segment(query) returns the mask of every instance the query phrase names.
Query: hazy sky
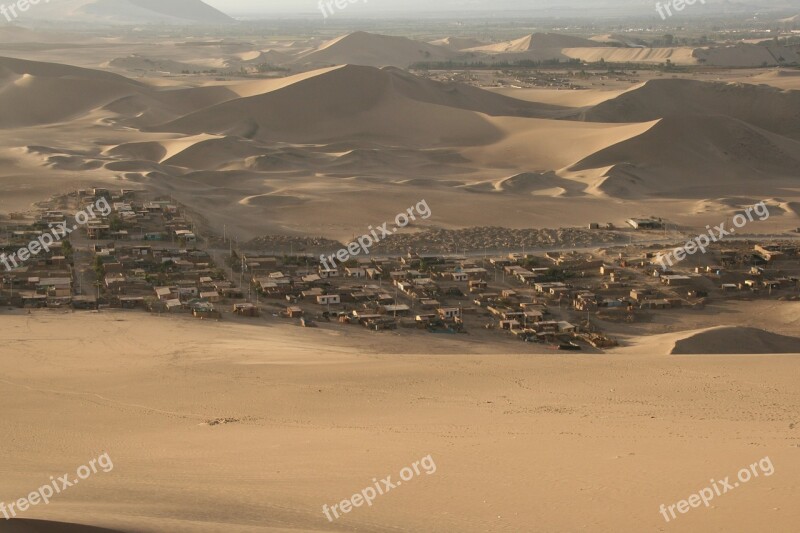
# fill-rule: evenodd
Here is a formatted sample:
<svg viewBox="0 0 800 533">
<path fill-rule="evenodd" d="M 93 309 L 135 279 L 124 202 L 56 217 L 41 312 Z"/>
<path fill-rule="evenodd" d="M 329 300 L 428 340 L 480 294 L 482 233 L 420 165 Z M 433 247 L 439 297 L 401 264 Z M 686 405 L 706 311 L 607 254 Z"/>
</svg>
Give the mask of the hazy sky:
<svg viewBox="0 0 800 533">
<path fill-rule="evenodd" d="M 534 11 L 542 9 L 561 11 L 565 13 L 580 13 L 586 9 L 601 13 L 604 9 L 634 13 L 654 10 L 655 0 L 345 0 L 353 4 L 348 3 L 346 10 L 350 15 L 359 17 L 391 13 L 411 17 L 421 12 L 448 12 L 454 14 L 479 11 L 486 11 L 494 16 L 502 15 L 503 11 Z M 231 15 L 253 14 L 286 13 L 296 14 L 317 12 L 319 0 L 204 0 L 209 4 Z M 753 8 L 766 7 L 773 7 L 787 8 L 800 6 L 800 0 L 707 0 L 706 8 L 722 4 Z"/>
<path fill-rule="evenodd" d="M 416 11 L 449 11 L 454 12 L 463 11 L 507 9 L 533 9 L 557 6 L 578 8 L 586 5 L 597 7 L 607 4 L 617 6 L 651 4 L 650 0 L 355 0 L 352 4 L 348 4 L 347 10 L 358 11 L 365 15 L 368 11 L 406 13 L 411 16 Z M 209 4 L 229 14 L 244 13 L 276 13 L 280 12 L 305 13 L 317 11 L 319 0 L 204 0 Z"/>
</svg>

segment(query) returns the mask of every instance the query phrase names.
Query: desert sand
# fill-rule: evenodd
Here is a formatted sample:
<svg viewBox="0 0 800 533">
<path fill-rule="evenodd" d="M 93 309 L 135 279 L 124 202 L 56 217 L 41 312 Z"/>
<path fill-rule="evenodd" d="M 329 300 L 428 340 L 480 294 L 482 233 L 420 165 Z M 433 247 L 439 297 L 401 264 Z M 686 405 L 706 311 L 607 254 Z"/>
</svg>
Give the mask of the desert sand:
<svg viewBox="0 0 800 533">
<path fill-rule="evenodd" d="M 22 496 L 56 473 L 68 472 L 100 453 L 109 452 L 116 466 L 25 515 L 29 518 L 82 523 L 129 531 L 389 531 L 513 531 L 540 530 L 691 531 L 759 530 L 766 522 L 773 531 L 789 531 L 799 518 L 792 489 L 800 469 L 796 415 L 800 402 L 796 381 L 798 356 L 670 356 L 642 345 L 633 353 L 611 355 L 491 354 L 475 343 L 427 340 L 424 355 L 415 355 L 394 335 L 360 333 L 353 336 L 276 324 L 261 326 L 195 322 L 106 312 L 99 314 L 0 315 L 6 342 L 0 351 L 4 371 L 0 391 L 5 411 L 26 414 L 7 421 L 2 446 L 15 463 L 4 462 L 1 500 Z M 707 484 L 709 479 L 730 475 L 767 455 L 774 462 L 775 475 L 758 479 L 667 525 L 658 506 L 679 501 Z M 322 513 L 322 505 L 336 502 L 428 454 L 435 459 L 436 473 L 419 477 L 331 524 Z"/>
<path fill-rule="evenodd" d="M 509 227 L 549 227 L 611 221 L 621 226 L 629 216 L 653 215 L 681 225 L 700 226 L 715 223 L 738 209 L 766 198 L 775 208 L 767 234 L 797 227 L 795 177 L 799 137 L 796 112 L 798 92 L 762 84 L 686 79 L 652 79 L 625 89 L 610 87 L 579 91 L 493 89 L 431 81 L 392 67 L 340 65 L 269 80 L 214 83 L 198 86 L 157 84 L 99 70 L 8 58 L 1 60 L 5 141 L 0 149 L 8 192 L 0 201 L 1 212 L 23 211 L 36 199 L 94 183 L 161 190 L 201 213 L 216 234 L 227 224 L 243 241 L 279 231 L 302 234 L 310 223 L 320 236 L 342 239 L 395 213 L 400 204 L 426 198 L 437 216 L 432 222 L 444 227 L 503 225 Z M 531 174 L 553 174 L 551 181 L 508 188 L 482 185 Z M 796 81 L 795 77 L 772 71 L 759 76 Z M 759 198 L 752 196 L 751 179 L 759 179 Z M 358 210 L 338 208 L 354 202 L 365 207 Z M 736 146 L 740 139 L 749 139 L 744 149 Z M 479 201 L 481 209 L 461 208 Z"/>
<path fill-rule="evenodd" d="M 655 315 L 651 322 L 602 324 L 622 345 L 611 350 L 569 355 L 502 337 L 383 333 L 330 325 L 308 330 L 269 315 L 256 321 L 201 321 L 136 312 L 0 311 L 0 404 L 3 414 L 0 502 L 10 502 L 105 452 L 116 466 L 23 515 L 27 521 L 0 524 L 0 531 L 126 532 L 386 531 L 465 532 L 503 531 L 794 531 L 798 522 L 800 314 L 796 300 L 741 300 Z M 425 198 L 434 216 L 409 231 L 508 228 L 572 228 L 598 222 L 623 226 L 630 216 L 663 217 L 674 235 L 693 235 L 762 200 L 772 216 L 743 230 L 742 235 L 796 239 L 800 220 L 800 76 L 795 68 L 779 68 L 774 58 L 789 51 L 747 42 L 669 47 L 638 45 L 638 39 L 606 30 L 595 36 L 506 28 L 501 35 L 449 36 L 450 27 L 436 28 L 437 35 L 386 35 L 336 26 L 305 32 L 305 22 L 278 36 L 270 29 L 227 30 L 233 21 L 216 10 L 125 0 L 121 12 L 95 0 L 70 0 L 65 17 L 71 23 L 88 14 L 114 29 L 0 27 L 0 217 L 32 212 L 36 203 L 89 186 L 143 190 L 174 199 L 191 212 L 203 236 L 231 235 L 239 242 L 299 238 L 348 240 Z M 776 471 L 667 523 L 658 511 L 768 455 Z M 437 472 L 422 476 L 331 523 L 321 510 L 430 454 Z M 415 63 L 465 60 L 486 62 L 573 61 L 539 75 L 549 86 L 533 88 L 501 69 L 407 69 Z M 212 20 L 224 30 L 142 30 L 140 24 L 193 24 Z M 641 73 L 610 74 L 594 62 L 641 64 Z M 608 244 L 575 239 L 558 246 L 588 250 Z M 575 90 L 557 89 L 557 78 L 569 79 Z M 668 60 L 684 70 L 657 69 Z M 636 238 L 656 242 L 661 234 Z"/>
</svg>

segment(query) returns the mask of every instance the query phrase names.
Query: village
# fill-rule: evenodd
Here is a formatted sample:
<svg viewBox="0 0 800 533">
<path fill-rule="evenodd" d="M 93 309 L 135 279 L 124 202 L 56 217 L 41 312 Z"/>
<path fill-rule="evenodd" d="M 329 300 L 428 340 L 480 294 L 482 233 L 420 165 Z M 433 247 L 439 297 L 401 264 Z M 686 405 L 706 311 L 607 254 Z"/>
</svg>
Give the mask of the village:
<svg viewBox="0 0 800 533">
<path fill-rule="evenodd" d="M 791 240 L 739 241 L 718 244 L 709 253 L 665 271 L 656 260 L 664 245 L 636 246 L 611 243 L 596 251 L 529 251 L 479 255 L 417 252 L 355 258 L 340 268 L 320 264 L 315 253 L 306 251 L 289 254 L 239 248 L 226 236 L 201 237 L 190 213 L 171 198 L 157 198 L 141 191 L 90 188 L 44 202 L 35 217 L 14 214 L 0 220 L 0 253 L 13 253 L 83 207 L 104 197 L 113 208 L 111 215 L 93 220 L 18 269 L 0 272 L 0 309 L 72 309 L 78 311 L 112 309 L 190 316 L 203 320 L 284 321 L 305 327 L 364 328 L 376 332 L 391 330 L 409 334 L 478 335 L 485 339 L 516 339 L 567 351 L 598 350 L 615 346 L 618 342 L 604 332 L 608 325 L 648 321 L 654 312 L 687 312 L 727 299 L 800 299 L 800 243 Z M 631 218 L 632 231 L 661 231 L 660 221 Z"/>
</svg>

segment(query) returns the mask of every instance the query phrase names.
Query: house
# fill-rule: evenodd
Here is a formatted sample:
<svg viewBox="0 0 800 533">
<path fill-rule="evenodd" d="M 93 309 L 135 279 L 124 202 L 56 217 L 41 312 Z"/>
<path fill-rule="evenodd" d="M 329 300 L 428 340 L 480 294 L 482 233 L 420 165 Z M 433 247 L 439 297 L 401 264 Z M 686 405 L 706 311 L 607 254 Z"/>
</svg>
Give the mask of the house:
<svg viewBox="0 0 800 533">
<path fill-rule="evenodd" d="M 222 316 L 220 312 L 216 310 L 212 304 L 207 302 L 192 302 L 190 306 L 192 314 L 195 318 L 206 319 L 220 319 Z"/>
<path fill-rule="evenodd" d="M 319 305 L 337 305 L 341 303 L 341 296 L 338 294 L 324 294 L 322 295 L 318 295 L 316 299 Z"/>
<path fill-rule="evenodd" d="M 404 304 L 398 304 L 394 305 L 386 305 L 381 307 L 382 313 L 398 316 L 407 316 L 410 314 L 411 310 L 409 306 Z"/>
<path fill-rule="evenodd" d="M 132 309 L 144 307 L 144 297 L 135 297 L 128 296 L 119 298 L 120 306 L 124 309 Z"/>
<path fill-rule="evenodd" d="M 124 274 L 120 273 L 113 273 L 105 276 L 104 283 L 106 287 L 110 290 L 120 290 L 126 283 L 126 278 Z"/>
<path fill-rule="evenodd" d="M 691 277 L 682 275 L 666 275 L 661 277 L 661 282 L 666 285 L 675 286 L 684 285 L 690 282 L 692 279 Z"/>
<path fill-rule="evenodd" d="M 290 306 L 286 308 L 284 314 L 289 318 L 303 318 L 304 314 L 303 310 L 299 307 L 295 306 Z"/>
<path fill-rule="evenodd" d="M 557 323 L 559 332 L 564 333 L 573 333 L 577 330 L 577 326 L 565 321 L 560 321 Z"/>
<path fill-rule="evenodd" d="M 421 313 L 423 314 L 419 314 L 415 315 L 415 321 L 419 323 L 424 323 L 426 324 L 436 319 L 438 316 L 434 313 Z"/>
<path fill-rule="evenodd" d="M 461 272 L 454 272 L 450 274 L 451 276 L 453 281 L 458 282 L 466 282 L 469 280 L 469 276 L 467 273 Z"/>
<path fill-rule="evenodd" d="M 362 278 L 366 277 L 366 271 L 364 268 L 356 267 L 347 267 L 345 270 L 347 277 L 358 278 Z"/>
<path fill-rule="evenodd" d="M 776 259 L 781 258 L 785 255 L 780 246 L 776 245 L 763 245 L 759 244 L 754 247 L 756 254 L 765 260 L 765 261 L 770 262 Z"/>
<path fill-rule="evenodd" d="M 259 317 L 259 309 L 254 304 L 250 303 L 238 303 L 233 305 L 233 312 L 235 315 L 249 317 Z"/>
<path fill-rule="evenodd" d="M 315 299 L 319 296 L 323 295 L 324 293 L 323 289 L 319 288 L 311 288 L 313 289 L 306 290 L 301 292 L 301 297 L 305 299 Z"/>
<path fill-rule="evenodd" d="M 614 273 L 617 271 L 616 267 L 609 265 L 603 264 L 600 268 L 600 274 L 603 275 L 609 275 Z"/>
<path fill-rule="evenodd" d="M 663 228 L 663 224 L 660 220 L 650 219 L 633 218 L 625 221 L 636 230 L 654 230 Z"/>
<path fill-rule="evenodd" d="M 528 310 L 524 311 L 524 315 L 526 323 L 532 323 L 541 322 L 544 320 L 544 316 L 543 312 L 534 310 Z"/>
<path fill-rule="evenodd" d="M 96 224 L 86 226 L 87 233 L 89 239 L 95 240 L 99 239 L 104 238 L 109 234 L 110 229 L 110 225 Z"/>
<path fill-rule="evenodd" d="M 421 299 L 420 302 L 422 308 L 425 309 L 435 309 L 439 308 L 441 304 L 438 300 L 432 299 Z"/>
<path fill-rule="evenodd" d="M 488 276 L 488 271 L 483 268 L 465 268 L 461 271 L 469 276 L 469 279 L 475 280 L 480 279 L 484 279 Z"/>
<path fill-rule="evenodd" d="M 636 302 L 640 302 L 652 296 L 653 291 L 648 289 L 635 289 L 630 291 L 630 298 Z"/>
<path fill-rule="evenodd" d="M 170 299 L 165 301 L 165 307 L 168 312 L 178 312 L 183 310 L 182 302 L 178 299 Z"/>
<path fill-rule="evenodd" d="M 480 280 L 473 280 L 469 282 L 469 288 L 470 292 L 477 292 L 486 290 L 488 286 L 487 282 Z"/>
<path fill-rule="evenodd" d="M 59 298 L 71 297 L 71 289 L 72 283 L 70 278 L 41 278 L 37 284 L 37 288 L 41 291 L 45 291 L 48 296 Z"/>
<path fill-rule="evenodd" d="M 534 282 L 534 288 L 537 293 L 552 293 L 551 289 L 567 289 L 566 283 L 558 282 Z"/>
<path fill-rule="evenodd" d="M 221 300 L 219 293 L 216 291 L 206 291 L 199 293 L 199 297 L 204 300 L 206 300 L 212 303 L 217 303 Z"/>
<path fill-rule="evenodd" d="M 668 309 L 672 307 L 669 300 L 665 299 L 647 299 L 642 301 L 640 305 L 640 309 Z"/>
<path fill-rule="evenodd" d="M 459 308 L 447 307 L 449 308 L 439 308 L 437 311 L 440 317 L 445 320 L 460 318 L 461 312 Z"/>
<path fill-rule="evenodd" d="M 319 270 L 319 274 L 320 278 L 326 279 L 335 277 L 339 277 L 339 270 L 335 268 L 324 267 L 320 266 Z"/>
<path fill-rule="evenodd" d="M 171 287 L 157 287 L 154 289 L 157 298 L 161 301 L 165 301 L 169 300 L 174 299 L 174 295 L 175 293 Z"/>
</svg>

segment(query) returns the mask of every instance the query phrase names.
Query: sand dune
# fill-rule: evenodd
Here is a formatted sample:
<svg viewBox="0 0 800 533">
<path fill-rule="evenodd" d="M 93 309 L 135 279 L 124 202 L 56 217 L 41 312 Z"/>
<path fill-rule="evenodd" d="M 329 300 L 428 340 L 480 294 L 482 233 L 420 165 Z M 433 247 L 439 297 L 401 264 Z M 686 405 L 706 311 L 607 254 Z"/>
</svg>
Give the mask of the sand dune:
<svg viewBox="0 0 800 533">
<path fill-rule="evenodd" d="M 138 54 L 134 54 L 128 56 L 114 59 L 109 62 L 108 66 L 115 68 L 131 71 L 144 71 L 148 72 L 152 71 L 168 73 L 195 72 L 206 70 L 212 67 L 180 62 L 168 59 L 146 57 Z"/>
<path fill-rule="evenodd" d="M 547 114 L 549 107 L 516 100 L 471 87 L 427 81 L 398 70 L 348 65 L 284 80 L 279 88 L 265 93 L 220 104 L 160 126 L 157 130 L 195 134 L 204 132 L 267 140 L 281 140 L 291 142 L 315 142 L 338 140 L 344 137 L 379 138 L 387 141 L 419 144 L 463 142 L 467 144 L 485 143 L 498 138 L 499 132 L 483 115 L 533 116 Z"/>
<path fill-rule="evenodd" d="M 669 194 L 675 197 L 704 197 L 715 189 L 731 191 L 743 185 L 752 185 L 755 180 L 762 181 L 780 177 L 791 179 L 800 163 L 800 143 L 754 127 L 739 120 L 723 116 L 676 115 L 664 119 L 642 134 L 599 151 L 572 166 L 569 170 L 575 172 L 606 167 L 612 167 L 598 189 L 613 197 L 636 197 L 645 193 Z"/>
<path fill-rule="evenodd" d="M 55 123 L 78 117 L 105 106 L 121 98 L 147 91 L 143 85 L 121 76 L 103 72 L 60 65 L 24 61 L 8 58 L 0 58 L 0 110 L 3 116 L 0 128 L 11 128 Z"/>
<path fill-rule="evenodd" d="M 601 122 L 642 122 L 668 117 L 692 115 L 699 116 L 725 116 L 738 119 L 763 129 L 800 140 L 800 92 L 784 91 L 772 87 L 679 79 L 661 79 L 650 81 L 607 101 L 600 103 L 584 115 L 586 120 Z"/>
<path fill-rule="evenodd" d="M 403 37 L 388 36 L 363 32 L 354 32 L 329 41 L 310 52 L 301 54 L 292 64 L 309 68 L 350 63 L 351 64 L 380 67 L 387 66 L 407 67 L 416 62 L 425 61 L 443 61 L 454 57 L 454 53 L 444 47 L 416 41 Z"/>
<path fill-rule="evenodd" d="M 499 349 L 465 336 L 375 335 L 355 327 L 344 333 L 331 326 L 309 330 L 269 317 L 247 324 L 226 320 L 221 323 L 129 313 L 11 315 L 3 311 L 3 330 L 14 343 L 0 346 L 0 358 L 5 368 L 0 396 L 6 409 L 4 499 L 27 494 L 36 480 L 83 463 L 98 448 L 109 451 L 116 468 L 29 512 L 38 518 L 99 524 L 125 531 L 192 533 L 347 530 L 445 532 L 530 531 L 533 522 L 546 531 L 600 531 L 637 532 L 665 529 L 657 505 L 682 499 L 713 477 L 727 475 L 767 454 L 775 461 L 775 476 L 752 481 L 745 490 L 714 501 L 715 509 L 699 509 L 674 526 L 694 531 L 761 531 L 767 516 L 774 531 L 792 531 L 796 522 L 797 429 L 797 357 L 678 357 L 644 348 L 630 354 L 561 355 L 509 340 Z M 331 526 L 320 506 L 344 498 L 376 477 L 396 476 L 400 468 L 430 453 L 436 461 L 437 473 L 416 479 Z M 223 416 L 237 422 L 212 427 L 206 422 Z M 424 348 L 425 355 L 409 354 L 414 345 Z"/>
<path fill-rule="evenodd" d="M 759 354 L 800 353 L 800 338 L 780 335 L 768 332 L 757 328 L 719 326 L 721 327 L 695 331 L 681 334 L 674 344 L 671 354 Z"/>
<path fill-rule="evenodd" d="M 212 135 L 199 135 L 197 136 L 189 136 L 176 139 L 161 141 L 152 141 L 125 143 L 112 148 L 107 151 L 109 156 L 146 160 L 161 163 L 171 158 L 175 157 L 186 149 L 190 149 L 205 142 L 220 139 Z"/>
<path fill-rule="evenodd" d="M 587 47 L 571 47 L 562 49 L 562 53 L 566 58 L 577 59 L 587 62 L 597 62 L 602 61 L 616 63 L 664 63 L 668 60 L 675 64 L 694 64 L 698 62 L 693 55 L 693 49 L 689 48 L 609 48 Z"/>
<path fill-rule="evenodd" d="M 534 33 L 515 40 L 493 44 L 470 48 L 466 51 L 488 53 L 492 54 L 522 52 L 545 49 L 550 49 L 602 47 L 606 45 L 592 40 L 560 34 L 550 33 Z"/>
<path fill-rule="evenodd" d="M 263 154 L 264 148 L 246 140 L 237 138 L 225 137 L 221 138 L 207 138 L 194 142 L 170 155 L 160 162 L 168 165 L 196 169 L 215 169 L 233 160 L 238 160 Z"/>
<path fill-rule="evenodd" d="M 491 120 L 493 124 L 503 132 L 503 137 L 497 142 L 483 146 L 465 149 L 462 153 L 472 161 L 484 168 L 517 168 L 537 172 L 562 169 L 571 165 L 602 150 L 637 136 L 651 128 L 654 123 L 616 124 L 605 124 L 560 120 L 524 119 L 513 117 L 500 117 Z"/>
<path fill-rule="evenodd" d="M 520 100 L 550 105 L 556 110 L 561 110 L 566 117 L 572 116 L 569 108 L 579 108 L 595 106 L 618 96 L 626 91 L 625 89 L 601 90 L 566 90 L 535 88 L 505 88 L 489 88 L 490 91 Z"/>
<path fill-rule="evenodd" d="M 56 123 L 85 116 L 99 110 L 103 110 L 129 117 L 133 123 L 161 122 L 200 108 L 235 97 L 235 93 L 223 87 L 206 87 L 187 89 L 158 89 L 117 74 L 65 65 L 22 60 L 10 58 L 0 58 L 0 110 L 4 118 L 0 124 L 0 128 L 21 127 Z"/>
<path fill-rule="evenodd" d="M 9 533 L 124 533 L 122 530 L 102 528 L 80 524 L 75 524 L 60 522 L 37 520 L 15 520 L 4 523 L 3 527 L 3 531 Z"/>
<path fill-rule="evenodd" d="M 736 45 L 694 49 L 694 57 L 703 64 L 724 67 L 746 67 L 773 66 L 783 63 L 790 64 L 800 62 L 800 54 L 796 48 L 784 46 L 748 44 L 741 43 Z"/>
<path fill-rule="evenodd" d="M 0 57 L 0 112 L 3 116 L 0 128 L 33 126 L 60 122 L 81 117 L 100 110 L 105 111 L 117 121 L 135 127 L 161 123 L 216 104 L 234 99 L 239 95 L 237 91 L 255 93 L 263 92 L 266 82 L 238 83 L 197 87 L 156 87 L 113 73 L 59 64 Z M 128 65 L 133 69 L 143 58 L 129 58 L 134 62 Z M 146 63 L 157 68 L 157 63 Z"/>
<path fill-rule="evenodd" d="M 292 56 L 284 51 L 271 49 L 267 50 L 260 50 L 237 54 L 237 60 L 227 60 L 226 65 L 230 67 L 234 67 L 238 65 L 259 65 L 266 64 L 276 66 L 281 66 L 290 62 Z"/>
<path fill-rule="evenodd" d="M 557 197 L 579 196 L 583 194 L 584 184 L 559 177 L 554 171 L 546 173 L 524 173 L 496 180 L 467 185 L 465 189 L 477 192 L 486 192 L 507 193 L 517 195 L 525 195 Z"/>
<path fill-rule="evenodd" d="M 486 44 L 475 38 L 455 37 L 447 37 L 438 40 L 432 41 L 428 44 L 439 46 L 442 46 L 454 51 L 461 51 L 470 48 L 483 46 Z"/>
</svg>

